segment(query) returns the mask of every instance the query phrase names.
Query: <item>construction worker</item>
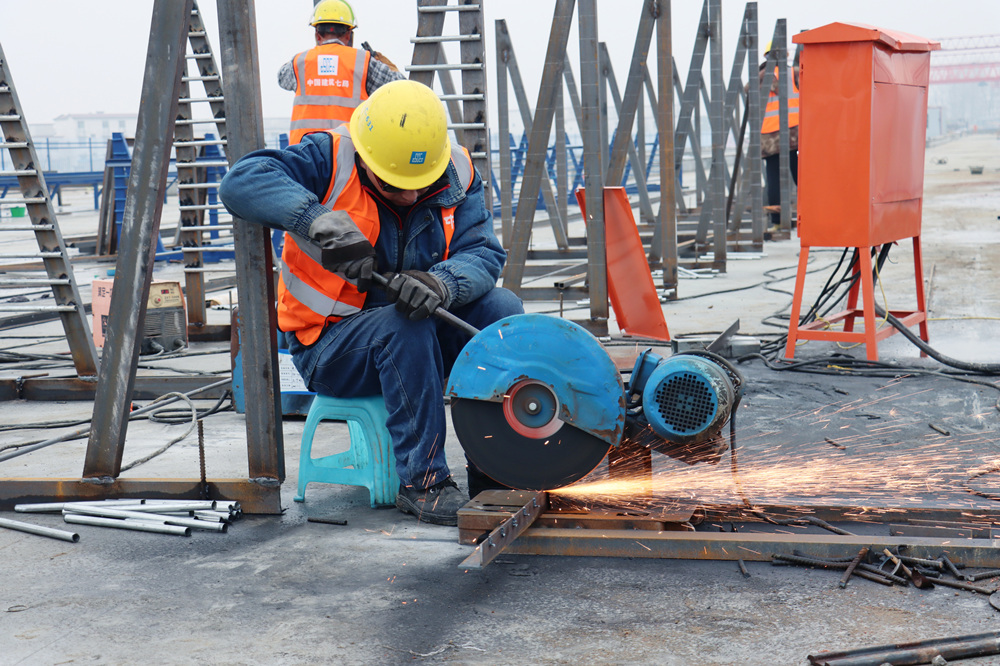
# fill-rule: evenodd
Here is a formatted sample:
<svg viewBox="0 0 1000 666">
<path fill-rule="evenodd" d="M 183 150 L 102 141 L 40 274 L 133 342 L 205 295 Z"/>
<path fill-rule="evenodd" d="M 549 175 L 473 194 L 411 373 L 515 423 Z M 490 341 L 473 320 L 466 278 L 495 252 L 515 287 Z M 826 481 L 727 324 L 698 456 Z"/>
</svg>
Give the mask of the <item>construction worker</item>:
<svg viewBox="0 0 1000 666">
<path fill-rule="evenodd" d="M 286 231 L 278 300 L 278 325 L 285 335 L 294 363 L 311 391 L 341 397 L 383 395 L 400 483 L 396 507 L 428 523 L 455 525 L 464 499 L 452 478 L 444 455 L 446 424 L 442 383 L 469 335 L 430 315 L 440 306 L 479 329 L 524 309 L 518 296 L 496 285 L 507 256 L 494 233 L 491 213 L 485 206 L 482 182 L 466 150 L 449 142 L 444 106 L 432 90 L 421 83 L 405 80 L 385 84 L 355 110 L 349 123 L 329 131 L 312 133 L 285 150 L 258 150 L 240 159 L 225 177 L 218 194 L 229 210 L 246 221 Z M 469 495 L 496 485 L 469 464 Z M 387 271 L 391 281 L 385 289 L 371 287 L 374 271 Z"/>
<path fill-rule="evenodd" d="M 354 30 L 357 25 L 352 7 L 343 0 L 322 0 L 314 8 L 310 23 L 315 29 L 316 47 L 298 54 L 279 69 L 278 81 L 281 88 L 296 92 L 291 121 L 290 144 L 298 144 L 305 133 L 316 130 L 331 129 L 349 120 L 353 109 L 379 87 L 389 82 L 405 78 L 391 62 L 380 54 L 367 48 L 359 49 L 353 48 Z"/>
<path fill-rule="evenodd" d="M 774 66 L 774 73 L 763 116 L 761 131 L 761 152 L 765 167 L 766 199 L 772 227 L 778 227 L 780 223 L 780 209 L 776 212 L 774 207 L 780 207 L 781 194 L 780 189 L 780 143 L 779 139 L 780 121 L 778 67 Z M 798 52 L 792 68 L 792 80 L 788 88 L 789 163 L 792 180 L 797 184 L 798 131 L 799 120 Z M 769 41 L 764 51 L 765 61 L 759 69 L 759 82 L 763 84 L 766 67 L 766 57 L 772 48 Z"/>
</svg>

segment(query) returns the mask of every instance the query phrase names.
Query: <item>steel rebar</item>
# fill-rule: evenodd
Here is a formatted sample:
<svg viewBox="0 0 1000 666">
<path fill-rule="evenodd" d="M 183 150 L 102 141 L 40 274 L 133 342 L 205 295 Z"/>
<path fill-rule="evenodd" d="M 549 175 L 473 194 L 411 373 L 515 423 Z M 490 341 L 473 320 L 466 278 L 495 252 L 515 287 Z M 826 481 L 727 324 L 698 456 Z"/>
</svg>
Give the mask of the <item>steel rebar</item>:
<svg viewBox="0 0 1000 666">
<path fill-rule="evenodd" d="M 846 588 L 848 581 L 862 560 L 867 554 L 869 549 L 867 547 L 863 547 L 854 558 L 848 566 L 839 584 L 840 588 Z"/>
</svg>

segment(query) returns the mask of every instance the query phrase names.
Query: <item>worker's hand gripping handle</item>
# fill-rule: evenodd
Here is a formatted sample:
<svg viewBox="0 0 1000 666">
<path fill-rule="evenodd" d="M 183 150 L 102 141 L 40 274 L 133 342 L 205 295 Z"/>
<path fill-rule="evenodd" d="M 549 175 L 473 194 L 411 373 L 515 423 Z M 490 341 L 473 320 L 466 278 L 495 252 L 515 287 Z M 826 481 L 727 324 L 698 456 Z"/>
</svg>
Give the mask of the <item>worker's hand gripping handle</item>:
<svg viewBox="0 0 1000 666">
<path fill-rule="evenodd" d="M 433 315 L 457 328 L 466 332 L 471 336 L 476 335 L 481 331 L 443 308 L 439 307 L 434 310 Z M 372 282 L 380 287 L 385 288 L 388 286 L 390 279 L 376 272 L 372 274 Z"/>
</svg>

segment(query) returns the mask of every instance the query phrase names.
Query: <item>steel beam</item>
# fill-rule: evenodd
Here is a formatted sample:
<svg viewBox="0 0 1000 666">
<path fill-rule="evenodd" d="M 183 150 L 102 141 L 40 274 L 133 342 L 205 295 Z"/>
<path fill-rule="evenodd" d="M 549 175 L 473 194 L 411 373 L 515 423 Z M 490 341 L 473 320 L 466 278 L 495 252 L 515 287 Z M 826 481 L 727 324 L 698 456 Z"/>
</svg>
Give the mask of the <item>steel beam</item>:
<svg viewBox="0 0 1000 666">
<path fill-rule="evenodd" d="M 788 554 L 797 549 L 803 556 L 831 558 L 853 557 L 862 546 L 876 552 L 900 549 L 911 557 L 934 559 L 945 551 L 951 559 L 974 568 L 1000 568 L 1000 540 L 986 539 L 937 539 L 922 537 L 849 536 L 843 535 L 807 535 L 701 532 L 655 532 L 628 530 L 589 530 L 539 527 L 528 530 L 504 550 L 509 554 L 515 554 L 735 561 L 770 561 L 773 554 Z"/>
<path fill-rule="evenodd" d="M 586 222 L 588 246 L 588 281 L 590 296 L 590 325 L 606 336 L 609 313 L 605 227 L 603 200 L 604 175 L 603 158 L 605 144 L 601 142 L 600 91 L 600 75 L 596 0 L 580 0 L 578 12 L 578 25 L 580 49 L 580 86 L 583 122 L 580 128 L 583 142 L 585 172 Z"/>
<path fill-rule="evenodd" d="M 83 471 L 84 477 L 116 477 L 120 471 L 128 420 L 128 412 L 137 366 L 141 341 L 139 334 L 145 315 L 167 178 L 178 99 L 177 94 L 185 64 L 185 51 L 192 1 L 155 0 L 138 119 L 137 136 L 130 174 L 103 356 L 99 372 L 92 425 Z"/>
<path fill-rule="evenodd" d="M 722 9 L 721 0 L 709 0 L 711 31 L 710 50 L 710 73 L 711 87 L 710 116 L 712 136 L 712 163 L 708 198 L 704 206 L 711 209 L 714 251 L 713 268 L 725 273 L 727 260 L 725 194 L 726 186 L 726 164 L 725 159 L 726 127 L 724 110 L 725 92 L 722 69 L 723 56 L 722 29 Z"/>
<path fill-rule="evenodd" d="M 530 137 L 532 133 L 533 119 L 511 40 L 504 20 L 498 20 L 496 36 L 497 48 L 504 50 L 505 64 L 515 96 L 525 133 Z M 561 249 L 568 247 L 566 218 L 560 214 L 561 210 L 557 202 L 557 195 L 562 197 L 562 193 L 553 193 L 552 183 L 544 169 L 539 179 L 539 184 L 557 246 Z M 558 77 L 561 72 L 556 72 L 556 88 L 550 108 L 558 115 L 557 103 L 561 103 L 562 98 L 560 94 L 561 88 L 558 84 Z M 535 207 L 525 199 L 526 206 L 534 213 Z M 527 177 L 527 165 L 522 180 L 522 191 Z M 533 148 L 529 141 L 529 156 Z M 506 187 L 513 189 L 513 183 L 509 183 Z M 543 154 L 548 151 L 546 144 Z M 519 204 L 523 199 L 519 196 Z M 533 201 L 537 200 L 537 194 Z"/>
<path fill-rule="evenodd" d="M 269 229 L 248 223 L 234 216 L 234 243 L 239 301 L 240 340 L 247 409 L 246 419 L 249 477 L 264 483 L 280 483 L 285 477 L 277 351 L 277 316 L 274 304 L 276 300 Z M 247 153 L 264 147 L 264 141 L 254 0 L 224 0 L 219 2 L 219 11 L 222 72 L 227 91 L 228 140 L 227 153 L 230 164 Z"/>
<path fill-rule="evenodd" d="M 95 399 L 97 386 L 95 382 L 71 378 L 31 377 L 20 377 L 0 380 L 0 401 L 13 400 L 44 401 L 91 401 Z M 152 400 L 171 392 L 188 393 L 206 384 L 209 379 L 204 376 L 137 376 L 134 382 L 131 395 L 132 400 Z M 200 393 L 199 399 L 218 399 L 226 392 L 224 387 Z"/>
<path fill-rule="evenodd" d="M 671 0 L 661 0 L 658 6 L 657 27 L 657 88 L 659 103 L 655 103 L 660 155 L 659 162 L 660 200 L 657 229 L 659 233 L 658 251 L 662 266 L 662 285 L 671 300 L 678 298 L 678 280 L 677 209 L 675 202 L 680 195 L 676 187 L 676 158 L 674 140 L 674 96 L 672 87 L 675 76 L 672 54 L 671 15 Z"/>
<path fill-rule="evenodd" d="M 518 205 L 513 228 L 509 252 L 511 258 L 504 271 L 503 286 L 516 293 L 520 292 L 535 209 L 534 203 L 538 198 L 542 178 L 547 178 L 545 171 L 545 157 L 554 114 L 554 104 L 560 71 L 560 64 L 565 57 L 575 0 L 558 0 L 554 12 L 550 37 L 543 66 L 543 73 L 530 134 L 524 172 L 518 201 L 527 205 Z"/>
</svg>

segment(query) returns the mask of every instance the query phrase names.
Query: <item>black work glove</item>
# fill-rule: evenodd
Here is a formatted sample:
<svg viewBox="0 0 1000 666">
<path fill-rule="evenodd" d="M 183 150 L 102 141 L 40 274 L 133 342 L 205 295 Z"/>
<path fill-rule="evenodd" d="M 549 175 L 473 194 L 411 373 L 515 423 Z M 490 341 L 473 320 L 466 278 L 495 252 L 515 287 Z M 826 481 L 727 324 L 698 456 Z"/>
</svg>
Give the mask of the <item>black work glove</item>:
<svg viewBox="0 0 1000 666">
<path fill-rule="evenodd" d="M 446 286 L 440 279 L 431 273 L 419 271 L 405 271 L 391 277 L 386 288 L 387 295 L 390 301 L 395 303 L 397 310 L 405 315 L 412 321 L 422 320 L 432 315 L 437 307 L 446 307 L 450 301 L 450 295 Z"/>
<path fill-rule="evenodd" d="M 321 248 L 321 261 L 323 268 L 329 271 L 342 274 L 346 278 L 355 282 L 359 291 L 364 292 L 371 286 L 371 276 L 375 268 L 375 249 L 359 230 L 349 215 L 343 211 L 331 211 L 316 218 L 310 226 L 309 235 Z"/>
</svg>

